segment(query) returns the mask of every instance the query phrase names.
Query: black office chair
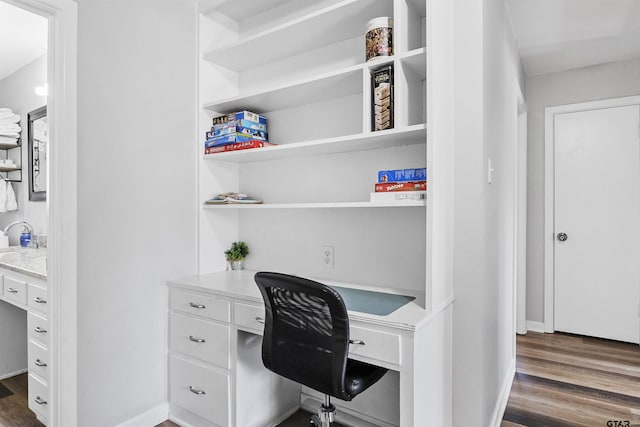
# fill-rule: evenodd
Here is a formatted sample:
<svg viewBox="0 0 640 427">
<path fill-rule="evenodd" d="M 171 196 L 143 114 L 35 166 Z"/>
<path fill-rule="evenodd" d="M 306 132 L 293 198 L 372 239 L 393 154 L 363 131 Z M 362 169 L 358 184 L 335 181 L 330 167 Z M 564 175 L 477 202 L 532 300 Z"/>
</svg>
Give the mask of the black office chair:
<svg viewBox="0 0 640 427">
<path fill-rule="evenodd" d="M 383 377 L 387 369 L 354 360 L 348 358 L 349 343 L 365 346 L 365 342 L 349 340 L 349 321 L 346 307 L 340 295 L 333 288 L 311 280 L 284 274 L 268 272 L 257 272 L 255 279 L 264 300 L 266 312 L 262 351 L 263 362 L 266 368 L 280 375 L 325 394 L 324 402 L 316 415 L 311 417 L 311 424 L 324 427 L 330 426 L 335 416 L 335 407 L 331 404 L 330 396 L 349 401 Z"/>
</svg>

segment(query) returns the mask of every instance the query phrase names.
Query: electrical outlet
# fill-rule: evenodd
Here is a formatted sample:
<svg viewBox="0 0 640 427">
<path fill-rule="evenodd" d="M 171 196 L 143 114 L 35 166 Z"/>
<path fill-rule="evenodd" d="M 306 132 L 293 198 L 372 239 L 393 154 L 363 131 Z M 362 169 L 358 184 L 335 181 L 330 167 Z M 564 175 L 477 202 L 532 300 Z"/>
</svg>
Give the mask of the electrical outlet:
<svg viewBox="0 0 640 427">
<path fill-rule="evenodd" d="M 321 247 L 321 253 L 322 257 L 321 258 L 323 267 L 327 269 L 333 269 L 334 267 L 334 247 L 332 246 L 325 245 Z"/>
</svg>

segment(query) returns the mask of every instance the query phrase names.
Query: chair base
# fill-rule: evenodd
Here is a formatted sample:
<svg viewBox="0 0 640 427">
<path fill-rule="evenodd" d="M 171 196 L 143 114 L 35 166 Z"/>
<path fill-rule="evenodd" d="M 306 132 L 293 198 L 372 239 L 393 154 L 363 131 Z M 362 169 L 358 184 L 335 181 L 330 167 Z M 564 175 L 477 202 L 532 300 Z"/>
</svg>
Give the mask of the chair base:
<svg viewBox="0 0 640 427">
<path fill-rule="evenodd" d="M 329 403 L 328 405 L 322 404 L 318 410 L 318 414 L 311 417 L 310 421 L 310 425 L 318 427 L 330 427 L 334 421 L 335 417 L 336 410 L 335 406 Z"/>
</svg>

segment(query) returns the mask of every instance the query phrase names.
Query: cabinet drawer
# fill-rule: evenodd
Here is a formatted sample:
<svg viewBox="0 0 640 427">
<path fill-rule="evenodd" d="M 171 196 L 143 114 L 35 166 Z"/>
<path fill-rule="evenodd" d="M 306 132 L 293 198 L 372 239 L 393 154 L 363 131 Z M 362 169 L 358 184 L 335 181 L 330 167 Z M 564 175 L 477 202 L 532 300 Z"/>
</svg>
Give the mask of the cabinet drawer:
<svg viewBox="0 0 640 427">
<path fill-rule="evenodd" d="M 47 348 L 32 340 L 29 340 L 28 345 L 28 370 L 30 374 L 34 374 L 46 381 L 48 381 L 49 364 L 49 356 Z"/>
<path fill-rule="evenodd" d="M 197 315 L 211 319 L 229 323 L 230 321 L 230 302 L 213 297 L 176 290 L 172 290 L 170 297 L 170 305 L 171 309 Z"/>
<path fill-rule="evenodd" d="M 378 361 L 386 362 L 398 365 L 400 364 L 401 356 L 400 350 L 401 340 L 400 335 L 364 328 L 356 326 L 350 326 L 350 339 L 364 341 L 365 345 L 349 344 L 349 356 L 356 355 Z"/>
<path fill-rule="evenodd" d="M 240 303 L 235 303 L 234 307 L 235 315 L 235 323 L 239 329 L 249 329 L 262 335 L 264 328 L 265 310 L 263 306 L 259 306 Z M 262 319 L 261 323 L 256 319 Z"/>
<path fill-rule="evenodd" d="M 171 403 L 189 411 L 218 425 L 223 426 L 229 426 L 230 412 L 229 398 L 230 392 L 230 376 L 198 365 L 170 355 L 170 385 L 169 390 Z"/>
<path fill-rule="evenodd" d="M 28 375 L 28 384 L 29 408 L 33 411 L 45 418 L 48 418 L 49 402 L 49 393 L 47 384 L 30 374 Z"/>
<path fill-rule="evenodd" d="M 206 320 L 186 316 L 176 313 L 171 313 L 170 318 L 170 345 L 172 349 L 198 358 L 204 361 L 215 364 L 228 370 L 230 366 L 230 330 L 229 326 L 219 324 Z"/>
<path fill-rule="evenodd" d="M 49 329 L 48 320 L 44 317 L 30 311 L 29 310 L 27 317 L 28 337 L 46 346 L 48 345 L 48 333 Z"/>
<path fill-rule="evenodd" d="M 48 300 L 47 289 L 28 283 L 28 305 L 31 309 L 45 313 L 48 313 Z"/>
<path fill-rule="evenodd" d="M 19 304 L 26 305 L 27 303 L 27 283 L 5 276 L 4 279 L 4 295 L 6 298 Z"/>
</svg>

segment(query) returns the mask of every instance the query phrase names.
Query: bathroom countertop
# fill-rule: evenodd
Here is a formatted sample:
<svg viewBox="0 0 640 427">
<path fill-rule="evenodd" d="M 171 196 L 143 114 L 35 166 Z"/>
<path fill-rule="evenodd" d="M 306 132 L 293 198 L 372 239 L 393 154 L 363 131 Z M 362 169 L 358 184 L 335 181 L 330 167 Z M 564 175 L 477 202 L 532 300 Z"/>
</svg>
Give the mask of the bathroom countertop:
<svg viewBox="0 0 640 427">
<path fill-rule="evenodd" d="M 46 255 L 46 248 L 40 249 L 33 249 L 16 246 L 2 249 L 0 249 L 0 267 L 13 271 L 31 276 L 43 280 L 47 280 Z"/>
</svg>

